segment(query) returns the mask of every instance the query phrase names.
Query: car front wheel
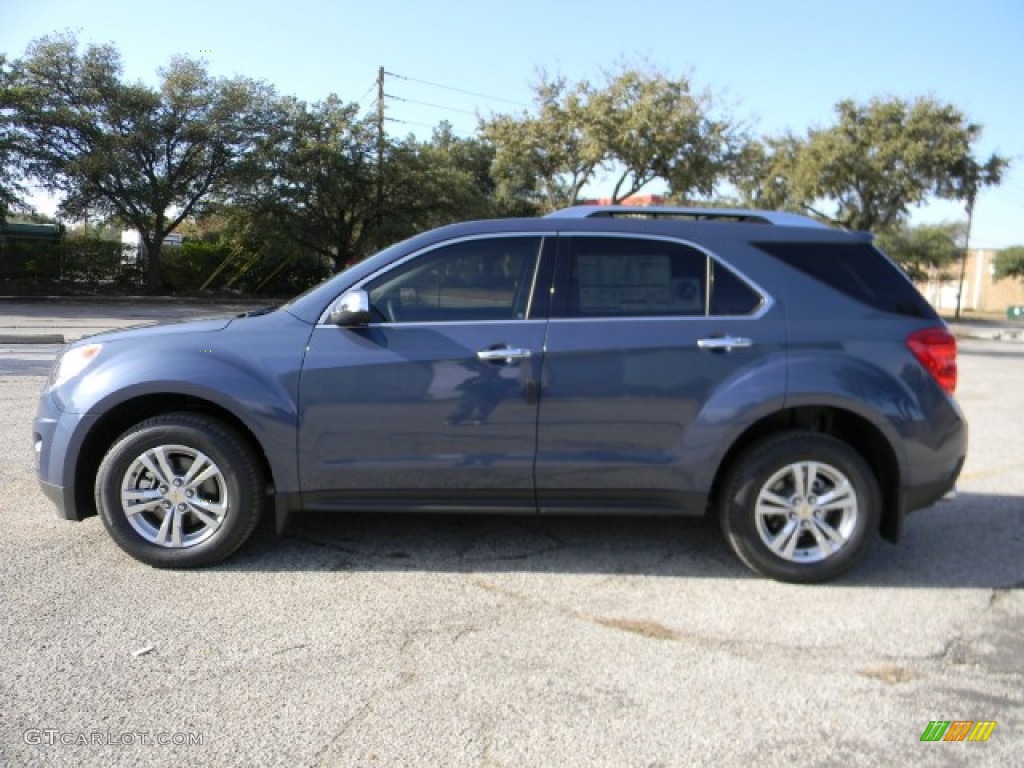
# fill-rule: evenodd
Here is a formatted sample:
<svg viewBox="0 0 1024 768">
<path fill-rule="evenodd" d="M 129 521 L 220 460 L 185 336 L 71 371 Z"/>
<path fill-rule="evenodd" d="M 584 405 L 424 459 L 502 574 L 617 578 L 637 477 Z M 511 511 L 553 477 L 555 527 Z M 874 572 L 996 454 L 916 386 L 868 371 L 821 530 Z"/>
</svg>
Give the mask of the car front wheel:
<svg viewBox="0 0 1024 768">
<path fill-rule="evenodd" d="M 846 571 L 865 555 L 878 528 L 881 497 L 876 477 L 859 453 L 845 443 L 825 434 L 793 431 L 767 437 L 743 452 L 733 465 L 722 486 L 719 502 L 720 524 L 729 543 L 740 559 L 755 571 L 781 581 L 804 583 L 826 581 Z"/>
<path fill-rule="evenodd" d="M 99 467 L 95 488 L 96 505 L 104 524 L 116 544 L 133 557 L 152 566 L 183 568 L 211 565 L 228 557 L 250 537 L 261 515 L 263 506 L 262 472 L 259 461 L 248 443 L 221 421 L 199 413 L 172 413 L 145 420 L 125 432 L 110 448 Z"/>
</svg>

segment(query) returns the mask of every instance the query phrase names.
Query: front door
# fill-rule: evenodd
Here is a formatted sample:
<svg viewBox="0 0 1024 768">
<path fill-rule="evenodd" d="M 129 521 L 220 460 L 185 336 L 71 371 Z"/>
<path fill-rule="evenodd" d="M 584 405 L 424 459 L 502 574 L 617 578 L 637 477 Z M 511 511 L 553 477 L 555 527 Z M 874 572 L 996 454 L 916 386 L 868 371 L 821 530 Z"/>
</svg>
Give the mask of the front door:
<svg viewBox="0 0 1024 768">
<path fill-rule="evenodd" d="M 375 319 L 367 327 L 345 328 L 320 324 L 312 335 L 301 378 L 299 450 L 303 495 L 307 507 L 375 507 L 443 509 L 453 507 L 534 509 L 534 468 L 538 386 L 548 311 L 533 300 L 544 248 L 544 238 L 533 236 L 478 237 L 435 247 L 403 261 L 364 282 Z"/>
</svg>

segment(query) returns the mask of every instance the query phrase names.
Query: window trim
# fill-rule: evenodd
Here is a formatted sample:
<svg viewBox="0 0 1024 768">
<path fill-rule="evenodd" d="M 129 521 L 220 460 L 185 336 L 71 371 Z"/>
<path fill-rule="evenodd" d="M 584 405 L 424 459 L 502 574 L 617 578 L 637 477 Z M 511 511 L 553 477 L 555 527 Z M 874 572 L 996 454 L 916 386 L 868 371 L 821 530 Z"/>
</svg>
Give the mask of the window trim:
<svg viewBox="0 0 1024 768">
<path fill-rule="evenodd" d="M 369 322 L 368 327 L 400 327 L 451 325 L 521 323 L 540 320 L 548 321 L 550 312 L 543 317 L 532 317 L 537 297 L 538 283 L 542 276 L 548 241 L 557 240 L 557 233 L 547 232 L 494 232 L 463 236 L 438 242 L 412 252 L 384 266 L 355 283 L 333 298 L 319 317 L 315 327 L 338 327 L 326 320 L 336 303 L 348 291 L 363 289 L 366 284 L 414 259 L 438 249 L 467 242 L 487 240 L 518 238 L 533 238 L 539 240 L 539 251 L 530 283 L 529 294 L 524 318 L 495 319 L 485 320 L 463 320 L 392 322 Z"/>
<path fill-rule="evenodd" d="M 703 254 L 706 258 L 705 295 L 704 299 L 705 309 L 702 315 L 682 315 L 670 314 L 637 316 L 615 315 L 572 316 L 567 314 L 556 316 L 552 306 L 551 320 L 566 322 L 621 321 L 655 321 L 662 322 L 666 320 L 684 321 L 731 320 L 759 320 L 775 305 L 775 298 L 758 283 L 739 270 L 724 261 L 707 248 L 691 241 L 669 236 L 632 233 L 583 231 L 559 231 L 558 235 L 560 243 L 558 250 L 554 284 L 556 293 L 561 292 L 567 294 L 567 286 L 570 254 L 569 247 L 572 239 L 583 237 L 590 238 L 641 240 L 664 242 L 688 247 Z M 741 315 L 710 315 L 713 263 L 719 267 L 730 272 L 753 290 L 761 297 L 761 303 L 755 312 Z M 567 312 L 567 308 L 563 306 L 559 310 Z"/>
</svg>

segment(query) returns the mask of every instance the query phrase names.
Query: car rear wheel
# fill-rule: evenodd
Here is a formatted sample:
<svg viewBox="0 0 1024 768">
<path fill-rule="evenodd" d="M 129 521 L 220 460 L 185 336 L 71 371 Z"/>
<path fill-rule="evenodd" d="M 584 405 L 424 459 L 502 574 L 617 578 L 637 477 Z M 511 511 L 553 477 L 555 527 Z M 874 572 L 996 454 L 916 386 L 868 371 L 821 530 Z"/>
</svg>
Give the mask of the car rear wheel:
<svg viewBox="0 0 1024 768">
<path fill-rule="evenodd" d="M 263 480 L 260 464 L 250 445 L 222 421 L 202 414 L 172 413 L 143 421 L 125 432 L 112 446 L 100 464 L 95 487 L 96 506 L 110 535 L 123 550 L 142 562 L 159 567 L 198 567 L 220 562 L 238 549 L 251 535 L 261 516 L 263 505 Z"/>
<path fill-rule="evenodd" d="M 740 559 L 755 571 L 781 581 L 805 583 L 825 581 L 845 572 L 864 556 L 878 528 L 881 500 L 877 479 L 863 458 L 849 445 L 833 437 L 817 433 L 793 431 L 771 436 L 751 446 L 736 459 L 722 486 L 719 501 L 720 524 L 729 543 Z"/>
</svg>

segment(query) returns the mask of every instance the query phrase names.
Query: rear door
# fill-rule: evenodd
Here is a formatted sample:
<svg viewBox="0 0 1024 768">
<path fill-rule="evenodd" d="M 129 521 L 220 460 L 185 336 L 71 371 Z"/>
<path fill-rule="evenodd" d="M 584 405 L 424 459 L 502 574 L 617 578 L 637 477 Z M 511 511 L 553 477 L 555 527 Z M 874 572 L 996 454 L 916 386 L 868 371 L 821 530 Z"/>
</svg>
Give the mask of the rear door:
<svg viewBox="0 0 1024 768">
<path fill-rule="evenodd" d="M 785 382 L 783 351 L 785 328 L 780 308 L 759 288 L 698 247 L 663 238 L 582 234 L 561 236 L 553 314 L 548 330 L 538 428 L 537 476 L 538 502 L 542 512 L 577 507 L 623 511 L 643 506 L 679 512 L 700 504 L 731 432 L 755 417 L 757 410 L 781 406 Z"/>
<path fill-rule="evenodd" d="M 544 259 L 545 239 L 534 235 L 480 237 L 446 243 L 417 254 L 364 282 L 376 320 L 364 328 L 343 328 L 322 324 L 313 331 L 302 375 L 299 443 L 303 494 L 308 507 L 331 507 L 393 502 L 400 508 L 443 508 L 465 504 L 479 509 L 513 507 L 535 509 L 533 473 L 536 442 L 537 394 L 547 317 L 547 290 L 535 291 Z"/>
</svg>

